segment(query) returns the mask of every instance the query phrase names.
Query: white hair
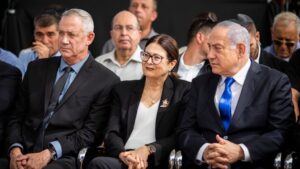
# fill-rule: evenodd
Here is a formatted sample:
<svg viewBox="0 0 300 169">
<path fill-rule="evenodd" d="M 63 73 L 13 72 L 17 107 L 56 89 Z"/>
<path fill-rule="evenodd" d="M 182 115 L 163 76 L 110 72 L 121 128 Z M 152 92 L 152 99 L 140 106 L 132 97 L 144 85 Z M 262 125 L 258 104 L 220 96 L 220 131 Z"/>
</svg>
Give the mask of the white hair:
<svg viewBox="0 0 300 169">
<path fill-rule="evenodd" d="M 250 36 L 249 32 L 245 28 L 238 24 L 231 21 L 224 21 L 217 24 L 216 27 L 222 27 L 227 29 L 228 30 L 227 35 L 231 47 L 235 48 L 238 43 L 242 43 L 246 46 L 245 47 L 246 54 L 249 58 L 250 54 Z"/>
<path fill-rule="evenodd" d="M 62 16 L 62 17 L 67 16 L 76 16 L 80 18 L 82 22 L 83 28 L 84 33 L 87 34 L 94 31 L 94 23 L 92 17 L 87 11 L 80 9 L 73 8 L 73 9 L 68 10 L 63 13 Z"/>
<path fill-rule="evenodd" d="M 272 26 L 273 30 L 275 27 L 279 22 L 285 24 L 283 25 L 287 26 L 292 22 L 294 22 L 297 30 L 297 35 L 299 35 L 300 33 L 300 21 L 299 17 L 295 14 L 291 12 L 283 12 L 278 14 L 277 14 L 274 19 L 274 21 Z"/>
</svg>

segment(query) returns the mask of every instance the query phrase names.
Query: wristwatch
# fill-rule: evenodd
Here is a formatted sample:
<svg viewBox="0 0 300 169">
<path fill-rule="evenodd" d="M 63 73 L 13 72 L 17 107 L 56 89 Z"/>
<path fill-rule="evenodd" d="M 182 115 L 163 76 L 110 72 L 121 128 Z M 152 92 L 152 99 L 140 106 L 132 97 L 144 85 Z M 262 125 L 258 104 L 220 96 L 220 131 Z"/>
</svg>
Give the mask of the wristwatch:
<svg viewBox="0 0 300 169">
<path fill-rule="evenodd" d="M 49 148 L 48 148 L 51 154 L 51 160 L 56 160 L 57 158 L 57 154 L 53 146 L 49 146 Z"/>
<path fill-rule="evenodd" d="M 156 147 L 154 145 L 148 144 L 150 145 L 147 145 L 148 150 L 150 155 L 155 153 L 156 151 Z"/>
</svg>

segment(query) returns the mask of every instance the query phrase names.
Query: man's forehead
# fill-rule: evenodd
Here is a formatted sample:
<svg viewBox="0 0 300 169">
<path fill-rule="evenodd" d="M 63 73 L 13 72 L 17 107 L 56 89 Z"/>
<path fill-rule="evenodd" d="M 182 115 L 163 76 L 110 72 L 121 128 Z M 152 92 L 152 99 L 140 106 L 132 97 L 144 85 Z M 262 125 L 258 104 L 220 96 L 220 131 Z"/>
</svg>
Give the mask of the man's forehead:
<svg viewBox="0 0 300 169">
<path fill-rule="evenodd" d="M 57 32 L 58 30 L 58 25 L 56 24 L 55 24 L 45 27 L 36 26 L 35 28 L 35 32 Z"/>
</svg>

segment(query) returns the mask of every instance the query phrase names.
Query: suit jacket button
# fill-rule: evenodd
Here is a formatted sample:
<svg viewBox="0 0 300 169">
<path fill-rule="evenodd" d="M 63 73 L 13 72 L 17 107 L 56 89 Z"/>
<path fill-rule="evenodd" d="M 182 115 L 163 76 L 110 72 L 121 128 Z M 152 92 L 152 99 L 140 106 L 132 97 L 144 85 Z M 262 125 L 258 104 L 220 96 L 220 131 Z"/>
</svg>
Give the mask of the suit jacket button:
<svg viewBox="0 0 300 169">
<path fill-rule="evenodd" d="M 228 140 L 228 136 L 223 136 L 223 139 Z"/>
</svg>

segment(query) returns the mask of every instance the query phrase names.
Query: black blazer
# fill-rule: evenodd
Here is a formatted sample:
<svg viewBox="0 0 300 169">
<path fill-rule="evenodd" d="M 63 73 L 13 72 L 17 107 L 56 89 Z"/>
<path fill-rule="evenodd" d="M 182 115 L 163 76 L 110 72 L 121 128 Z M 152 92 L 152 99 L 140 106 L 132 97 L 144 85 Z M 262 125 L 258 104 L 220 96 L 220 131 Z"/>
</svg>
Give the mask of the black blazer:
<svg viewBox="0 0 300 169">
<path fill-rule="evenodd" d="M 219 114 L 214 103 L 214 97 L 220 76 L 212 73 L 205 74 L 194 79 L 192 83 L 190 100 L 188 104 L 181 124 L 178 133 L 179 146 L 182 150 L 188 164 L 193 163 L 188 168 L 196 167 L 195 159 L 200 147 L 205 143 L 212 143 L 216 142 L 215 138 L 217 134 L 226 138 L 230 141 L 238 144 L 243 143 L 248 149 L 253 163 L 246 163 L 239 162 L 231 166 L 232 169 L 243 168 L 255 169 L 260 167 L 265 168 L 272 168 L 273 160 L 274 156 L 279 152 L 285 140 L 288 129 L 293 125 L 294 121 L 293 109 L 291 95 L 291 88 L 287 76 L 277 71 L 265 66 L 252 62 L 246 77 L 236 109 L 232 118 L 230 126 L 227 132 L 223 128 Z"/>
<path fill-rule="evenodd" d="M 113 90 L 113 99 L 112 110 L 107 133 L 104 143 L 109 156 L 117 158 L 122 151 L 125 151 L 124 147 L 133 129 L 138 108 L 144 87 L 145 79 L 145 78 L 135 81 L 124 81 L 117 85 Z M 179 112 L 185 108 L 185 104 L 188 97 L 188 93 L 190 86 L 189 82 L 184 81 L 168 77 L 165 82 L 156 120 L 156 129 L 155 127 L 156 142 L 151 143 L 158 149 L 154 155 L 155 166 L 163 166 L 162 163 L 168 163 L 168 156 L 171 150 L 175 148 L 175 130 L 177 126 L 179 118 Z M 168 105 L 165 107 L 161 105 Z M 167 100 L 168 104 L 165 104 Z"/>
<path fill-rule="evenodd" d="M 100 129 L 100 139 L 103 139 L 103 130 L 105 127 L 108 116 L 110 97 L 110 92 L 113 85 L 119 82 L 119 78 L 112 72 L 97 62 L 90 55 L 57 107 L 57 110 L 50 120 L 49 124 L 45 132 L 44 149 L 48 146 L 50 141 L 58 140 L 62 147 L 62 155 L 76 155 L 81 148 L 91 145 L 94 141 L 96 130 Z M 33 151 L 33 147 L 36 141 L 41 123 L 49 103 L 50 97 L 56 76 L 57 70 L 60 64 L 60 56 L 47 59 L 41 59 L 30 63 L 22 84 L 20 94 L 15 109 L 12 113 L 8 126 L 9 135 L 7 141 L 9 146 L 14 143 L 21 143 L 24 147 L 25 153 Z"/>
<path fill-rule="evenodd" d="M 5 136 L 4 137 L 5 126 L 7 119 L 8 116 L 15 102 L 15 101 L 17 94 L 18 88 L 21 82 L 21 73 L 19 69 L 4 62 L 0 61 L 0 112 L 0 151 L 3 152 L 3 145 L 4 145 L 3 141 Z"/>
</svg>

